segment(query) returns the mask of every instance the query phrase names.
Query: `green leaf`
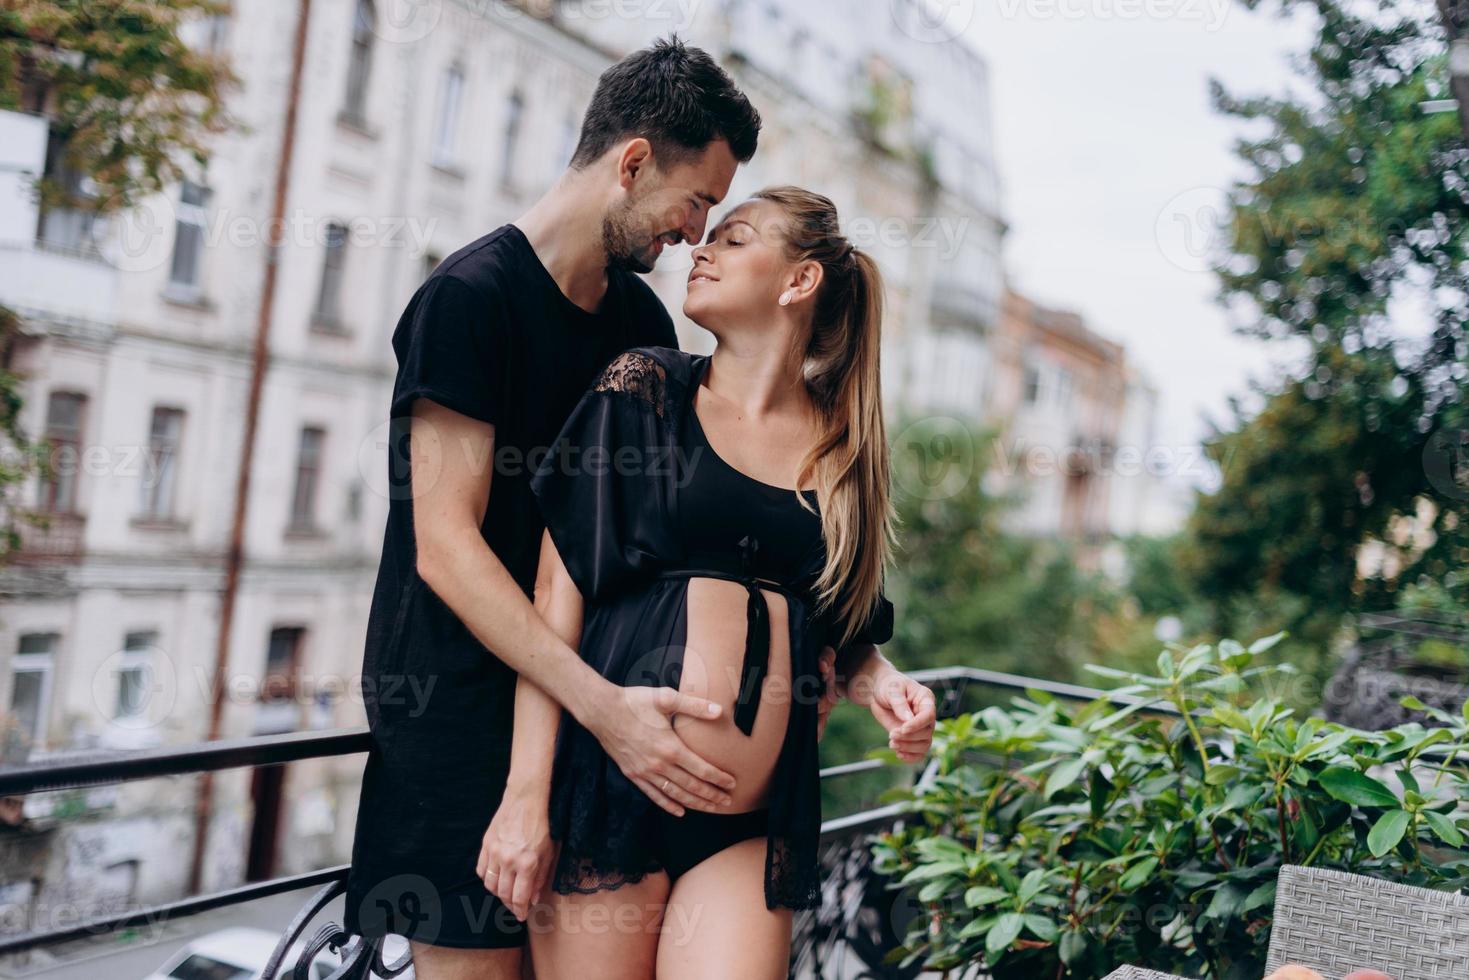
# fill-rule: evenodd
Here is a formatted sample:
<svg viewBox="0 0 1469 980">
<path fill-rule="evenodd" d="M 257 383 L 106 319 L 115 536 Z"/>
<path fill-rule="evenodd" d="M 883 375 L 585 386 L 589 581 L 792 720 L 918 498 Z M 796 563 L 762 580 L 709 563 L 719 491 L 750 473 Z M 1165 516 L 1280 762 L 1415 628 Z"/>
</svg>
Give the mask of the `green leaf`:
<svg viewBox="0 0 1469 980">
<path fill-rule="evenodd" d="M 1085 763 L 1081 758 L 1064 760 L 1054 768 L 1047 779 L 1044 794 L 1044 799 L 1049 800 L 1057 793 L 1075 783 L 1080 776 L 1085 770 Z"/>
<path fill-rule="evenodd" d="M 1380 857 L 1394 848 L 1402 840 L 1411 820 L 1411 815 L 1405 810 L 1397 809 L 1388 811 L 1381 816 L 1368 834 L 1367 842 L 1369 849 L 1374 856 Z"/>
<path fill-rule="evenodd" d="M 1016 895 L 1019 902 L 1023 905 L 1040 893 L 1045 883 L 1045 872 L 1041 869 L 1034 869 L 1026 874 L 1022 880 Z"/>
<path fill-rule="evenodd" d="M 992 964 L 1018 937 L 1024 925 L 1024 918 L 1018 913 L 1011 912 L 1001 915 L 986 937 L 986 952 L 989 960 Z"/>
<path fill-rule="evenodd" d="M 1002 889 L 989 886 L 974 886 L 966 890 L 964 897 L 966 906 L 970 908 L 978 908 L 1010 898 L 1010 893 Z"/>
<path fill-rule="evenodd" d="M 1126 890 L 1133 890 L 1146 883 L 1160 863 L 1156 857 L 1150 856 L 1140 861 L 1123 874 L 1119 880 L 1119 886 Z"/>
<path fill-rule="evenodd" d="M 1446 815 L 1428 810 L 1424 815 L 1425 819 L 1435 834 L 1445 843 L 1455 848 L 1462 847 L 1464 843 L 1464 837 L 1455 824 Z"/>
<path fill-rule="evenodd" d="M 1088 937 L 1085 931 L 1079 930 L 1068 930 L 1061 935 L 1059 946 L 1059 955 L 1063 963 L 1069 966 L 1074 965 L 1085 955 L 1088 943 Z"/>
<path fill-rule="evenodd" d="M 1326 768 L 1318 778 L 1323 788 L 1336 799 L 1359 806 L 1370 807 L 1397 807 L 1399 802 L 1395 793 L 1383 783 L 1355 770 L 1337 766 Z"/>
<path fill-rule="evenodd" d="M 1279 632 L 1255 640 L 1247 649 L 1250 654 L 1255 655 L 1265 652 L 1272 648 L 1288 635 L 1288 631 L 1279 631 Z"/>
<path fill-rule="evenodd" d="M 1034 935 L 1040 939 L 1049 942 L 1055 942 L 1059 934 L 1059 927 L 1053 922 L 1043 916 L 1028 914 L 1024 916 L 1025 927 Z"/>
</svg>

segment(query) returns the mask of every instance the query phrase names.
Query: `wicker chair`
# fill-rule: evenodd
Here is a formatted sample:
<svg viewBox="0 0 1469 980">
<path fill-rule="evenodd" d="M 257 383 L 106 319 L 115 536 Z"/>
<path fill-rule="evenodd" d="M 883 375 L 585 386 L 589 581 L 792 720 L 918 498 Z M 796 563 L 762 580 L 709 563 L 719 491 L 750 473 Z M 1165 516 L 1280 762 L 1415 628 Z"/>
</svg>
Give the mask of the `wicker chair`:
<svg viewBox="0 0 1469 980">
<path fill-rule="evenodd" d="M 1469 980 L 1469 897 L 1394 883 L 1332 870 L 1284 866 L 1279 873 L 1273 925 L 1266 969 L 1267 975 L 1290 963 L 1306 966 L 1333 980 L 1359 969 L 1374 969 L 1400 980 Z M 1131 966 L 1114 971 L 1106 980 L 1184 980 Z"/>
<path fill-rule="evenodd" d="M 1287 866 L 1280 869 L 1266 974 L 1288 963 L 1299 963 L 1335 980 L 1354 970 L 1371 967 L 1400 980 L 1464 980 L 1469 977 L 1469 897 L 1399 884 L 1331 870 Z"/>
</svg>

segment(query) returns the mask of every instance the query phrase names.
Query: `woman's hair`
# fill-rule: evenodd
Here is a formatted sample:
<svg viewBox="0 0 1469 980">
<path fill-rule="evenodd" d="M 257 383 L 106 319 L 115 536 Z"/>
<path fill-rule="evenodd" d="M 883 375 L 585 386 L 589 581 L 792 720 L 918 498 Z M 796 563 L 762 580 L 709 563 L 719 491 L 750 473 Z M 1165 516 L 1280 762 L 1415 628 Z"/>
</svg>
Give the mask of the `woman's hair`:
<svg viewBox="0 0 1469 980">
<path fill-rule="evenodd" d="M 846 626 L 836 645 L 847 642 L 876 608 L 893 543 L 895 519 L 890 497 L 890 463 L 880 391 L 880 351 L 883 285 L 876 263 L 841 234 L 836 208 L 829 198 L 791 185 L 763 189 L 753 196 L 779 206 L 787 216 L 785 248 L 790 260 L 820 262 L 824 275 L 816 297 L 811 331 L 803 353 L 803 378 L 818 413 L 820 432 L 816 445 L 801 463 L 797 487 L 815 479 L 827 556 L 815 588 L 821 607 L 834 609 Z"/>
</svg>

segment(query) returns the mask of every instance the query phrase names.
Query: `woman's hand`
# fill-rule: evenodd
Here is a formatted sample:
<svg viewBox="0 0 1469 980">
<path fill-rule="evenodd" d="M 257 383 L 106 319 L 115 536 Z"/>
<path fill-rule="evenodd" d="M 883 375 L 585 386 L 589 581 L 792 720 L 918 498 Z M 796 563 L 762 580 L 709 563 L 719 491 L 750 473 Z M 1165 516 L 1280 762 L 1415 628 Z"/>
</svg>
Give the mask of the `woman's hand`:
<svg viewBox="0 0 1469 980">
<path fill-rule="evenodd" d="M 824 682 L 824 692 L 818 704 L 818 742 L 822 739 L 831 711 L 841 699 L 842 695 L 836 672 L 836 651 L 831 647 L 826 647 L 818 658 L 818 666 Z"/>
<path fill-rule="evenodd" d="M 507 788 L 500 804 L 484 836 L 476 872 L 485 883 L 487 889 L 499 897 L 520 920 L 527 920 L 531 903 L 537 901 L 554 868 L 557 846 L 550 836 L 548 814 L 548 798 L 543 789 L 519 787 L 512 783 Z"/>
<path fill-rule="evenodd" d="M 920 762 L 927 754 L 931 746 L 936 720 L 936 702 L 932 691 L 885 661 L 870 677 L 871 689 L 869 705 L 873 715 L 889 734 L 889 745 L 903 762 Z"/>
</svg>

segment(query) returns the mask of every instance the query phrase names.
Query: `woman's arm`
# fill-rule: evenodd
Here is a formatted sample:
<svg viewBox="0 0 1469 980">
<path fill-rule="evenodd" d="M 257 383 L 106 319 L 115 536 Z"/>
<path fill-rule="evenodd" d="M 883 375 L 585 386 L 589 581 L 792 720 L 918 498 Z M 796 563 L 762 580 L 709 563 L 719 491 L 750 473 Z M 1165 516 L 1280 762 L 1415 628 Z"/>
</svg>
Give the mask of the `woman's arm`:
<svg viewBox="0 0 1469 980">
<path fill-rule="evenodd" d="M 549 836 L 548 812 L 555 744 L 562 714 L 562 706 L 524 675 L 517 679 L 510 771 L 502 801 L 484 837 L 477 872 L 489 888 L 521 919 L 527 918 L 530 903 L 537 900 L 554 867 L 554 845 Z M 583 619 L 583 599 L 567 574 L 548 532 L 543 536 L 534 594 L 534 609 L 558 637 L 572 649 L 578 649 Z"/>
<path fill-rule="evenodd" d="M 561 705 L 534 683 L 522 676 L 516 690 L 514 731 L 508 786 L 515 790 L 549 798 L 554 744 L 561 718 Z M 555 634 L 573 650 L 579 649 L 584 613 L 582 597 L 567 573 L 549 532 L 544 532 L 534 591 L 534 608 Z"/>
<path fill-rule="evenodd" d="M 842 649 L 837 658 L 836 678 L 840 693 L 854 704 L 865 705 L 889 734 L 889 745 L 903 762 L 916 762 L 925 757 L 931 745 L 936 721 L 936 702 L 931 690 L 904 674 L 884 656 L 876 645 L 869 643 L 854 643 Z"/>
</svg>

